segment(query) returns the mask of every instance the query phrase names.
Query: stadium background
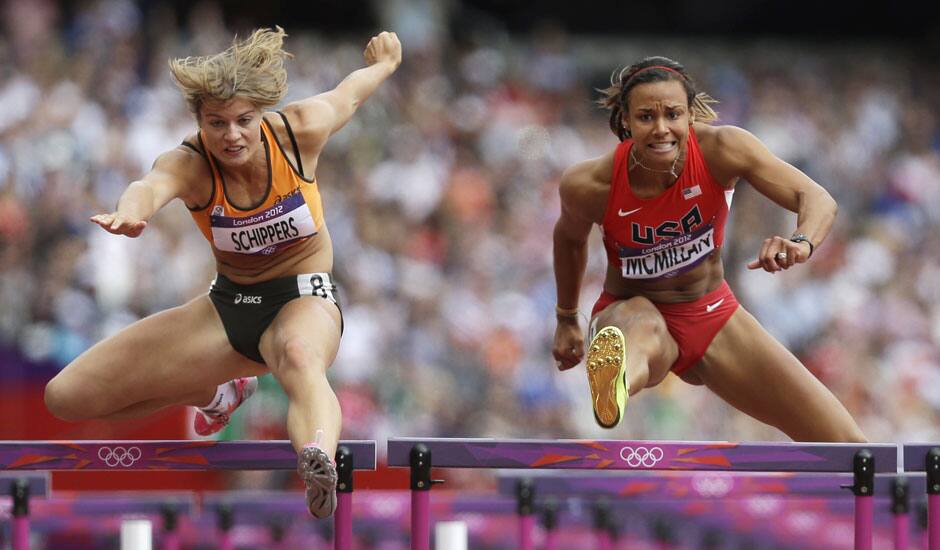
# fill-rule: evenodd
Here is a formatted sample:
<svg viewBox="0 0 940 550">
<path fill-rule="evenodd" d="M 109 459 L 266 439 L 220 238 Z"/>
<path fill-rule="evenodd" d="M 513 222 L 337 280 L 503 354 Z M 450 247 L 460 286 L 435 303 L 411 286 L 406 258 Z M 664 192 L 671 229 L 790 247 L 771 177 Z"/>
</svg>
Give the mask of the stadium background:
<svg viewBox="0 0 940 550">
<path fill-rule="evenodd" d="M 784 436 L 735 412 L 706 391 L 671 379 L 631 401 L 625 423 L 612 433 L 594 426 L 583 369 L 559 374 L 550 359 L 554 297 L 550 241 L 557 210 L 557 180 L 564 167 L 612 148 L 616 141 L 592 101 L 613 70 L 647 55 L 666 55 L 684 63 L 703 89 L 720 100 L 721 122 L 749 128 L 776 153 L 822 183 L 840 203 L 840 216 L 831 235 L 809 264 L 777 276 L 743 269 L 765 236 L 792 232 L 794 218 L 741 183 L 735 196 L 724 259 L 728 278 L 744 305 L 838 395 L 874 442 L 940 440 L 940 241 L 935 237 L 940 223 L 940 28 L 935 8 L 830 6 L 825 13 L 808 3 L 666 1 L 642 6 L 610 1 L 566 4 L 483 1 L 170 2 L 9 0 L 1 3 L 0 72 L 0 439 L 190 438 L 188 412 L 176 409 L 136 422 L 66 424 L 51 418 L 42 405 L 42 386 L 68 361 L 97 340 L 144 316 L 204 293 L 214 273 L 209 249 L 180 203 L 167 207 L 139 240 L 111 237 L 87 221 L 89 215 L 110 210 L 126 184 L 146 171 L 157 154 L 177 144 L 195 125 L 165 70 L 168 57 L 216 52 L 257 26 L 281 24 L 288 32 L 290 100 L 330 88 L 361 63 L 361 49 L 378 29 L 396 30 L 405 48 L 402 67 L 327 146 L 318 170 L 342 293 L 346 331 L 331 377 L 344 411 L 344 437 L 383 440 L 389 436 L 598 437 L 667 439 L 780 440 Z M 196 488 L 297 486 L 293 476 L 266 473 L 82 475 L 56 474 L 57 487 L 159 487 Z M 222 436 L 228 438 L 284 438 L 285 397 L 270 376 Z M 586 312 L 600 291 L 603 257 L 596 234 L 581 305 Z M 365 476 L 365 487 L 405 486 L 393 473 Z M 480 478 L 457 473 L 451 484 L 480 482 Z"/>
</svg>

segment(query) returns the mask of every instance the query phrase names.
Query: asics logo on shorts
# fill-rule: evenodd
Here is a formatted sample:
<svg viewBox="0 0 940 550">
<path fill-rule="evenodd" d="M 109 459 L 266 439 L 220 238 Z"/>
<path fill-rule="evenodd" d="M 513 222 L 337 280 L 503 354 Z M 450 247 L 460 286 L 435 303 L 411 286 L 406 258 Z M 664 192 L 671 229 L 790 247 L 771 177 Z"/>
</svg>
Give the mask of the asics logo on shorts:
<svg viewBox="0 0 940 550">
<path fill-rule="evenodd" d="M 244 295 L 240 293 L 237 293 L 233 304 L 238 304 L 242 303 L 247 304 L 262 304 L 262 296 L 258 295 L 253 296 L 249 295 Z"/>
<path fill-rule="evenodd" d="M 108 467 L 130 467 L 142 457 L 142 450 L 138 447 L 125 447 L 119 446 L 114 448 L 108 447 L 101 447 L 98 451 L 98 458 L 104 462 Z"/>
<path fill-rule="evenodd" d="M 653 447 L 649 448 L 643 447 L 638 447 L 635 449 L 631 447 L 623 447 L 620 452 L 621 458 L 630 466 L 635 468 L 642 467 L 650 468 L 654 466 L 664 458 L 664 453 L 662 449 L 658 447 Z"/>
</svg>

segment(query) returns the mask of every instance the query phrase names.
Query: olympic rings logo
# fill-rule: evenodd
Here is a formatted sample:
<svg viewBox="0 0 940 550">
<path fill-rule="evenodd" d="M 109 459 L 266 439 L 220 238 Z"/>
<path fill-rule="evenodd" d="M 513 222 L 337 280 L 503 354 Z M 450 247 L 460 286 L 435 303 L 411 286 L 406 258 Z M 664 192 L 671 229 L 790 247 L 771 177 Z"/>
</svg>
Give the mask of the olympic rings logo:
<svg viewBox="0 0 940 550">
<path fill-rule="evenodd" d="M 126 447 L 119 446 L 114 448 L 106 447 L 100 447 L 98 453 L 98 458 L 104 462 L 108 467 L 129 467 L 142 458 L 142 450 L 138 447 Z"/>
<path fill-rule="evenodd" d="M 650 468 L 654 466 L 664 458 L 664 451 L 659 447 L 653 447 L 649 448 L 643 447 L 638 447 L 635 449 L 631 447 L 623 447 L 620 452 L 621 458 L 631 467 L 636 468 L 641 466 Z"/>
</svg>

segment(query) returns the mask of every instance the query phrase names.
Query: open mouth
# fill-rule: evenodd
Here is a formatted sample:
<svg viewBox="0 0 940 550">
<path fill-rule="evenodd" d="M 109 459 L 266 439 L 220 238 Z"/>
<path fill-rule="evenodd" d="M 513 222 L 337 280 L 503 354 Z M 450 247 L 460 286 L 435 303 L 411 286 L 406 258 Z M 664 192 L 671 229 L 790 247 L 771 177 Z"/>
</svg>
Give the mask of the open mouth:
<svg viewBox="0 0 940 550">
<path fill-rule="evenodd" d="M 662 142 L 650 144 L 649 143 L 648 148 L 655 152 L 660 153 L 664 153 L 673 151 L 676 147 L 678 143 L 677 141 L 670 141 L 666 142 Z"/>
</svg>

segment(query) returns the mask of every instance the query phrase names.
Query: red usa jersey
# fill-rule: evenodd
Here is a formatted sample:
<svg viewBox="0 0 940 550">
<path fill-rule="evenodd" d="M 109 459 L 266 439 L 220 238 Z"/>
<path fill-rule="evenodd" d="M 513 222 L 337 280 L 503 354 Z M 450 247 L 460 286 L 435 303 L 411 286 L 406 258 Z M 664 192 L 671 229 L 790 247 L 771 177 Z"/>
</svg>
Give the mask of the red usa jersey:
<svg viewBox="0 0 940 550">
<path fill-rule="evenodd" d="M 631 139 L 622 142 L 615 151 L 611 188 L 607 209 L 601 227 L 609 263 L 618 266 L 623 277 L 627 279 L 657 280 L 672 277 L 694 268 L 721 246 L 733 190 L 724 190 L 709 172 L 694 132 L 690 127 L 685 165 L 677 181 L 659 196 L 643 200 L 634 195 L 630 186 L 627 165 L 630 150 L 634 143 Z"/>
</svg>

